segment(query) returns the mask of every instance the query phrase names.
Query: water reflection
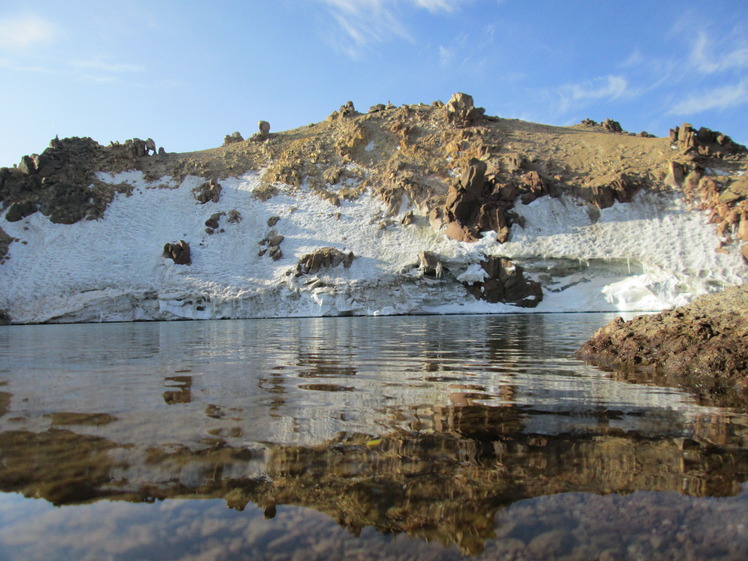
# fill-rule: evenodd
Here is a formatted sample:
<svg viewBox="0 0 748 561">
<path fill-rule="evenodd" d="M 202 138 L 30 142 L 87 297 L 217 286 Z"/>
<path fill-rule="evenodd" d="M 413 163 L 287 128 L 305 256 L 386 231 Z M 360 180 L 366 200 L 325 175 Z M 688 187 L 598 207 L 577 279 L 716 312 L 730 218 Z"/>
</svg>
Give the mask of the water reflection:
<svg viewBox="0 0 748 561">
<path fill-rule="evenodd" d="M 595 509 L 618 508 L 632 496 L 632 506 L 668 517 L 680 533 L 697 531 L 673 520 L 699 497 L 732 497 L 725 506 L 734 516 L 748 518 L 748 507 L 742 484 L 748 477 L 748 418 L 722 410 L 699 407 L 680 391 L 621 383 L 570 358 L 580 341 L 609 319 L 602 315 L 549 316 L 362 318 L 85 326 L 42 326 L 0 328 L 0 353 L 9 359 L 0 376 L 4 397 L 0 404 L 0 490 L 67 506 L 110 499 L 113 505 L 189 498 L 217 500 L 254 520 L 294 519 L 285 548 L 296 542 L 299 559 L 314 558 L 298 540 L 313 535 L 313 512 L 324 513 L 354 536 L 376 541 L 395 534 L 414 537 L 433 558 L 493 553 L 524 558 L 618 554 L 642 537 L 636 533 L 625 546 L 609 537 L 593 546 L 576 528 L 596 524 Z M 737 522 L 730 532 L 734 543 L 722 558 L 748 553 L 748 531 Z M 684 550 L 686 540 L 664 545 L 656 539 L 639 545 L 641 555 Z M 714 541 L 722 542 L 729 533 L 720 517 L 700 519 L 701 528 L 712 527 Z M 22 514 L 14 518 L 0 509 L 8 525 L 21 524 Z M 13 512 L 37 509 L 24 501 Z M 222 525 L 230 516 L 210 514 Z M 433 551 L 431 541 L 451 547 Z M 378 552 L 362 552 L 363 558 L 377 558 Z M 0 531 L 0 543 L 14 540 Z"/>
</svg>

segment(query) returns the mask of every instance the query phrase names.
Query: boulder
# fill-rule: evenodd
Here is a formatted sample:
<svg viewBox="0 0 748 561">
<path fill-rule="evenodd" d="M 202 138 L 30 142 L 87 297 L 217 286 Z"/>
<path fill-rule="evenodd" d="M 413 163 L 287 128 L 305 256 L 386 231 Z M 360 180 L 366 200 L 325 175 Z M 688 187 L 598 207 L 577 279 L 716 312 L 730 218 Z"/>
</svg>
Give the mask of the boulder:
<svg viewBox="0 0 748 561">
<path fill-rule="evenodd" d="M 670 161 L 668 168 L 668 173 L 664 181 L 666 185 L 675 188 L 679 188 L 682 186 L 685 176 L 685 172 L 684 168 L 682 164 L 676 161 Z"/>
<path fill-rule="evenodd" d="M 443 266 L 436 255 L 432 252 L 428 251 L 424 251 L 419 254 L 419 268 L 422 274 L 425 276 L 437 278 L 441 278 L 443 271 Z"/>
<path fill-rule="evenodd" d="M 237 223 L 241 222 L 242 218 L 241 212 L 235 209 L 233 209 L 228 212 L 227 222 L 232 223 Z"/>
<path fill-rule="evenodd" d="M 618 133 L 623 132 L 623 130 L 619 122 L 609 118 L 600 123 L 603 129 L 609 132 L 614 132 Z"/>
<path fill-rule="evenodd" d="M 6 217 L 7 222 L 16 222 L 36 212 L 37 210 L 37 205 L 31 201 L 25 201 L 12 204 L 8 210 Z"/>
<path fill-rule="evenodd" d="M 270 123 L 266 121 L 262 120 L 261 119 L 258 123 L 258 130 L 259 134 L 264 135 L 268 135 L 270 132 Z"/>
<path fill-rule="evenodd" d="M 485 112 L 485 108 L 478 108 L 474 106 L 474 102 L 472 96 L 459 92 L 452 96 L 445 106 L 448 121 L 458 127 L 464 127 L 473 125 L 482 118 Z"/>
<path fill-rule="evenodd" d="M 219 201 L 222 188 L 219 182 L 214 178 L 193 189 L 193 195 L 200 204 L 205 204 L 211 201 L 215 203 Z"/>
<path fill-rule="evenodd" d="M 163 254 L 163 258 L 171 258 L 175 264 L 182 265 L 191 265 L 191 252 L 189 243 L 181 240 L 177 243 L 168 243 L 164 245 Z"/>
<path fill-rule="evenodd" d="M 520 307 L 535 307 L 542 301 L 543 295 L 540 283 L 526 278 L 523 269 L 508 259 L 490 256 L 480 263 L 486 274 L 484 282 L 464 283 L 470 293 L 478 299 L 484 300 L 490 303 L 507 303 L 516 305 Z"/>
<path fill-rule="evenodd" d="M 355 258 L 353 252 L 345 253 L 337 249 L 330 247 L 326 247 L 317 250 L 310 254 L 306 254 L 299 259 L 296 268 L 296 277 L 305 274 L 314 274 L 325 268 L 333 268 L 343 264 L 344 268 L 349 268 Z"/>
<path fill-rule="evenodd" d="M 229 135 L 225 135 L 223 145 L 225 146 L 236 143 L 244 141 L 243 137 L 237 130 Z"/>
</svg>

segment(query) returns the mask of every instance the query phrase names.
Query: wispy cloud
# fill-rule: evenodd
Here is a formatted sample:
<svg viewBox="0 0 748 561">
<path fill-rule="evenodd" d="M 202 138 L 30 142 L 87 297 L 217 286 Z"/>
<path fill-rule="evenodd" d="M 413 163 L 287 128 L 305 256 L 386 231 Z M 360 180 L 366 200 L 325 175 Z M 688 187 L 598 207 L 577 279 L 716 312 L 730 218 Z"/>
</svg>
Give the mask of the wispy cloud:
<svg viewBox="0 0 748 561">
<path fill-rule="evenodd" d="M 343 32 L 343 39 L 336 42 L 337 46 L 351 57 L 356 58 L 362 50 L 371 45 L 395 39 L 414 40 L 402 20 L 402 6 L 408 5 L 434 13 L 441 11 L 450 13 L 472 0 L 317 0 L 327 6 L 334 20 Z"/>
<path fill-rule="evenodd" d="M 668 114 L 675 115 L 682 115 L 698 113 L 714 109 L 722 110 L 748 103 L 748 82 L 744 80 L 737 84 L 725 86 L 691 94 L 687 97 L 674 105 L 668 112 Z"/>
<path fill-rule="evenodd" d="M 10 17 L 0 17 L 0 48 L 12 50 L 27 49 L 39 45 L 51 43 L 58 35 L 58 30 L 55 24 L 34 14 L 24 14 Z"/>
<path fill-rule="evenodd" d="M 626 96 L 634 95 L 625 77 L 614 75 L 611 75 L 575 84 L 568 84 L 560 87 L 557 94 L 560 96 L 559 111 L 564 114 L 569 111 L 596 101 L 608 101 L 617 99 Z"/>
<path fill-rule="evenodd" d="M 720 72 L 735 68 L 743 68 L 748 67 L 748 46 L 734 45 L 727 45 L 727 40 L 724 39 L 715 45 L 708 35 L 704 31 L 700 31 L 697 35 L 690 54 L 690 61 L 695 68 L 704 73 L 709 74 Z M 715 49 L 720 54 L 714 55 Z"/>
<path fill-rule="evenodd" d="M 470 0 L 414 0 L 415 5 L 421 8 L 424 8 L 432 12 L 445 11 L 450 12 L 468 3 Z"/>
<path fill-rule="evenodd" d="M 144 71 L 146 68 L 140 65 L 125 63 L 112 63 L 100 60 L 81 60 L 77 61 L 73 61 L 72 66 L 86 70 L 99 71 L 114 74 L 140 72 Z"/>
</svg>

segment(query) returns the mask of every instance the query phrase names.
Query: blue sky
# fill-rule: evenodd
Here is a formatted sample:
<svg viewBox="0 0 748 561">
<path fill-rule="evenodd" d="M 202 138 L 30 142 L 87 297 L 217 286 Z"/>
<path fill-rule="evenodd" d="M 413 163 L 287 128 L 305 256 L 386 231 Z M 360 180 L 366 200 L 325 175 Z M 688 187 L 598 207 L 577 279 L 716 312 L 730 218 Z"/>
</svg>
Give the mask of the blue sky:
<svg viewBox="0 0 748 561">
<path fill-rule="evenodd" d="M 102 143 L 136 137 L 152 137 L 158 145 L 177 152 L 220 146 L 225 135 L 238 129 L 245 137 L 255 132 L 260 118 L 269 121 L 276 132 L 320 121 L 349 99 L 363 112 L 376 103 L 429 103 L 458 91 L 469 93 L 492 115 L 567 126 L 588 117 L 598 121 L 610 117 L 620 121 L 625 130 L 666 135 L 670 127 L 686 122 L 723 131 L 740 143 L 748 144 L 748 3 L 744 0 L 721 1 L 613 0 L 287 0 L 204 1 L 188 0 L 0 1 L 0 166 L 16 164 L 22 155 L 42 151 L 53 136 L 89 136 Z"/>
</svg>

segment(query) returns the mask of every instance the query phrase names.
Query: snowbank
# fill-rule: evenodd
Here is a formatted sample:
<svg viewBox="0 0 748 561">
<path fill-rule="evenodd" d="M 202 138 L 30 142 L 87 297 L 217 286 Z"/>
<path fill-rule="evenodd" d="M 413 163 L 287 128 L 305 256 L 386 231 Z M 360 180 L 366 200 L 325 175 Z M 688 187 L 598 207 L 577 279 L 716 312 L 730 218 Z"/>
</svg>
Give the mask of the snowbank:
<svg viewBox="0 0 748 561">
<path fill-rule="evenodd" d="M 11 244 L 10 257 L 1 269 L 0 308 L 7 310 L 14 322 L 147 320 L 429 313 L 476 313 L 584 311 L 652 311 L 683 304 L 700 294 L 746 281 L 746 268 L 737 252 L 715 253 L 719 240 L 703 214 L 687 210 L 676 195 L 640 194 L 631 204 L 617 204 L 594 215 L 573 200 L 544 197 L 514 210 L 525 219 L 524 228 L 514 225 L 510 242 L 498 245 L 492 232 L 475 244 L 456 242 L 431 229 L 423 217 L 410 226 L 384 219 L 384 204 L 369 194 L 336 206 L 304 189 L 288 190 L 263 202 L 252 194 L 261 185 L 258 171 L 220 181 L 223 189 L 219 202 L 198 205 L 191 191 L 205 179 L 188 175 L 179 185 L 168 177 L 149 184 L 139 171 L 113 175 L 99 174 L 99 179 L 114 184 L 125 182 L 133 185 L 132 195 L 118 194 L 101 220 L 64 225 L 50 223 L 40 212 L 14 223 L 3 222 L 7 234 L 20 240 Z M 544 298 L 537 308 L 527 310 L 504 304 L 488 304 L 468 294 L 460 281 L 475 282 L 483 275 L 477 264 L 488 255 L 505 256 L 522 265 L 529 275 L 543 284 Z M 350 268 L 339 267 L 296 277 L 293 271 L 299 258 L 323 246 L 353 252 L 356 258 Z M 186 240 L 192 248 L 192 266 L 177 265 L 161 256 L 164 243 Z M 448 272 L 441 278 L 424 277 L 417 265 L 420 251 L 435 252 Z M 281 260 L 259 255 L 260 243 L 273 230 L 283 236 Z M 231 224 L 222 216 L 219 230 L 209 235 L 204 222 L 214 214 L 239 209 L 243 220 Z M 281 217 L 274 227 L 267 226 L 269 217 Z"/>
</svg>

